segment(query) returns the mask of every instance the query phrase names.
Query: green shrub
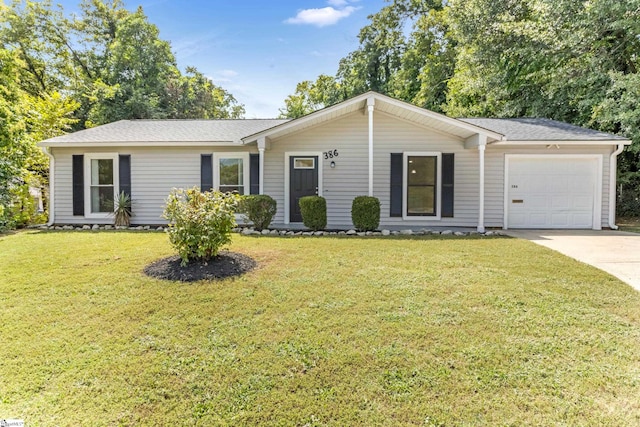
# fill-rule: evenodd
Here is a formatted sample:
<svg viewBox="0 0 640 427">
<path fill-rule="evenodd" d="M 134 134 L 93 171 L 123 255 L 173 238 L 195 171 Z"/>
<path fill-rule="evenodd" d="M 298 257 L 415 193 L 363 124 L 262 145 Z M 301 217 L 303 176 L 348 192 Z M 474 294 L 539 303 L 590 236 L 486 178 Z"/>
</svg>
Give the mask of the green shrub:
<svg viewBox="0 0 640 427">
<path fill-rule="evenodd" d="M 326 200 L 320 196 L 306 196 L 299 199 L 299 204 L 304 225 L 314 231 L 325 229 L 327 223 L 326 208 Z"/>
<path fill-rule="evenodd" d="M 236 227 L 235 212 L 240 197 L 236 194 L 213 191 L 202 193 L 199 188 L 195 187 L 191 189 L 173 189 L 168 198 L 163 216 L 170 221 L 168 230 L 170 241 L 182 259 L 182 266 L 194 259 L 208 260 L 216 256 L 222 247 L 230 243 L 232 229 Z"/>
<path fill-rule="evenodd" d="M 380 203 L 378 198 L 369 196 L 358 196 L 353 200 L 351 212 L 352 222 L 358 231 L 372 231 L 378 228 L 380 221 Z"/>
<path fill-rule="evenodd" d="M 255 229 L 259 231 L 269 227 L 270 224 L 277 211 L 277 202 L 271 197 L 267 195 L 248 195 L 242 197 L 239 210 L 244 214 L 245 219 L 253 223 Z"/>
</svg>

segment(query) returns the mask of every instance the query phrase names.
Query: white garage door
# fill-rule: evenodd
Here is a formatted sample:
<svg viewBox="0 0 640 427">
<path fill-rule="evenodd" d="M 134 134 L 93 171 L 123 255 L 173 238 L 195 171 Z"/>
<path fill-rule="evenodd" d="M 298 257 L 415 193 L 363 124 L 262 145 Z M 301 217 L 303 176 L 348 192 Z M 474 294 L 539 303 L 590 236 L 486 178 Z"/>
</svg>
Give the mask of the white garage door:
<svg viewBox="0 0 640 427">
<path fill-rule="evenodd" d="M 599 159 L 592 157 L 524 157 L 509 157 L 506 164 L 507 170 L 507 228 L 577 228 L 584 229 L 599 228 L 596 205 L 600 203 L 598 171 Z"/>
</svg>

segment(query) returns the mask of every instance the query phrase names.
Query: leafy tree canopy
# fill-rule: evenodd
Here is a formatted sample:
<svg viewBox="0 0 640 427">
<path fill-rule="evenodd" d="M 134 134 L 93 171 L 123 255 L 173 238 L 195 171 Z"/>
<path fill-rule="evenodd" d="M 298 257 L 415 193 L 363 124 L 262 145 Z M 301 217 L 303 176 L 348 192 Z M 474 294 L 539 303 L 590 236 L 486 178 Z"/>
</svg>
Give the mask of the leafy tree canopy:
<svg viewBox="0 0 640 427">
<path fill-rule="evenodd" d="M 0 225 L 11 222 L 6 217 L 12 203 L 11 188 L 26 183 L 45 186 L 47 179 L 47 159 L 36 146 L 36 142 L 70 131 L 99 125 L 122 119 L 185 118 L 238 118 L 244 116 L 244 107 L 228 92 L 214 83 L 192 66 L 183 73 L 179 70 L 169 42 L 159 39 L 159 29 L 149 22 L 141 7 L 133 12 L 127 10 L 121 0 L 82 0 L 79 16 L 66 16 L 61 6 L 53 6 L 51 1 L 14 0 L 10 5 L 0 1 Z"/>
</svg>

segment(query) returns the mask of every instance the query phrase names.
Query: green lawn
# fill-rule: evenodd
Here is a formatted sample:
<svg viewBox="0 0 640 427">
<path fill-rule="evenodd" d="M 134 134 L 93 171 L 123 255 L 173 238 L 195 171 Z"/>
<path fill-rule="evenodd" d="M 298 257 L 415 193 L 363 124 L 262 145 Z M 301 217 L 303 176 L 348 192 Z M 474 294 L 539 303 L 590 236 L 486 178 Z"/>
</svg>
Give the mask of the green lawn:
<svg viewBox="0 0 640 427">
<path fill-rule="evenodd" d="M 158 281 L 142 275 L 144 265 L 172 253 L 165 234 L 122 232 L 25 232 L 0 238 L 0 418 L 22 418 L 28 426 L 200 425 L 367 426 L 541 425 L 622 426 L 640 425 L 640 294 L 609 275 L 526 241 L 503 238 L 282 238 L 234 236 L 232 249 L 256 258 L 260 268 L 239 279 L 191 284 Z"/>
<path fill-rule="evenodd" d="M 617 220 L 617 224 L 622 231 L 626 231 L 640 233 L 640 218 L 634 218 L 624 217 Z"/>
</svg>

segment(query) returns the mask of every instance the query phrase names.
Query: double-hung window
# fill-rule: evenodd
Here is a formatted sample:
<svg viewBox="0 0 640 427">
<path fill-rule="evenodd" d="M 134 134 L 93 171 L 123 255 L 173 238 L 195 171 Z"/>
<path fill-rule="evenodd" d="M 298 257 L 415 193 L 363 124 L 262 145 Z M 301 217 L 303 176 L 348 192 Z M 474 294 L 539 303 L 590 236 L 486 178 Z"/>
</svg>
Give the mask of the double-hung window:
<svg viewBox="0 0 640 427">
<path fill-rule="evenodd" d="M 119 173 L 118 168 L 118 155 L 114 153 L 91 153 L 84 156 L 85 170 L 85 216 L 90 217 L 105 217 L 114 211 L 114 201 L 118 187 L 118 181 Z"/>
<path fill-rule="evenodd" d="M 404 153 L 403 202 L 403 217 L 410 218 L 440 219 L 441 170 L 441 153 Z"/>
<path fill-rule="evenodd" d="M 249 153 L 216 153 L 214 156 L 214 170 L 215 186 L 222 192 L 236 192 L 241 195 L 249 194 Z"/>
</svg>

